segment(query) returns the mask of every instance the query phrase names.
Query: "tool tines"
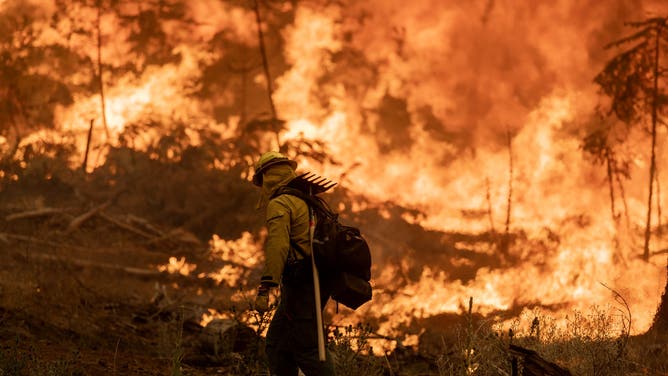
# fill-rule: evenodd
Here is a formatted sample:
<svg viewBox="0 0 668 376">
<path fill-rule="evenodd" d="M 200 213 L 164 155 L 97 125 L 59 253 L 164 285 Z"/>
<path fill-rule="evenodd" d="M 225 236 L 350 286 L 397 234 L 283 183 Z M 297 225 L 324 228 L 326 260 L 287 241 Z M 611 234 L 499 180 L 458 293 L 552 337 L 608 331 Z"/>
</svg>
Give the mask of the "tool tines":
<svg viewBox="0 0 668 376">
<path fill-rule="evenodd" d="M 298 176 L 293 183 L 300 186 L 298 187 L 307 191 L 312 192 L 312 194 L 317 194 L 322 193 L 328 190 L 337 185 L 337 183 L 311 172 L 307 172 Z"/>
</svg>

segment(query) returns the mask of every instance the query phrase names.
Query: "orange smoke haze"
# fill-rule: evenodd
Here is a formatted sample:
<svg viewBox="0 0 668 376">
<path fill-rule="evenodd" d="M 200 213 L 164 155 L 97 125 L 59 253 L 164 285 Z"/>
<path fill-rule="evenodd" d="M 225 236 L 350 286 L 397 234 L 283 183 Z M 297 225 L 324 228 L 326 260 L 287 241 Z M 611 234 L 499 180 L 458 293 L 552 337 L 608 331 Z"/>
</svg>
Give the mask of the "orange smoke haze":
<svg viewBox="0 0 668 376">
<path fill-rule="evenodd" d="M 268 36 L 280 39 L 282 46 L 269 48 L 268 58 L 274 74 L 274 99 L 278 116 L 287 121 L 280 140 L 320 140 L 340 164 L 320 163 L 297 156 L 301 169 L 316 171 L 376 203 L 389 201 L 424 212 L 423 216 L 409 219 L 428 229 L 477 233 L 491 230 L 490 218 L 497 232 L 504 229 L 510 185 L 512 189 L 511 231 L 523 231 L 529 239 L 543 239 L 549 231 L 560 234 L 554 252 L 536 254 L 532 249 L 510 249 L 523 262 L 508 268 L 478 268 L 474 279 L 467 282 L 452 279 L 440 265 L 424 265 L 419 281 L 394 287 L 400 266 L 379 266 L 373 271 L 376 296 L 357 315 L 391 317 L 381 331 L 387 333 L 408 319 L 460 311 L 472 295 L 478 312 L 488 314 L 531 303 L 563 307 L 553 313 L 563 316 L 571 310 L 616 304 L 604 284 L 624 295 L 633 313 L 632 333 L 648 330 L 665 283 L 665 257 L 652 257 L 648 263 L 640 259 L 646 204 L 649 156 L 646 136 L 640 132 L 629 135 L 629 153 L 633 155 L 632 178 L 625 185 L 629 216 L 629 232 L 611 219 L 605 169 L 588 162 L 580 146 L 600 98 L 592 79 L 615 52 L 603 46 L 629 33 L 623 23 L 668 12 L 668 6 L 663 1 L 540 1 L 480 0 L 463 2 L 395 1 L 351 1 L 344 6 L 307 1 L 282 10 L 294 12 L 294 20 L 280 31 L 264 28 Z M 269 111 L 264 96 L 258 95 L 247 108 L 223 121 L 212 116 L 214 106 L 233 103 L 239 93 L 229 89 L 215 92 L 209 100 L 193 99 L 203 64 L 224 54 L 205 43 L 219 34 L 257 52 L 255 21 L 253 10 L 212 0 L 187 3 L 191 26 L 168 28 L 167 35 L 177 42 L 178 61 L 158 66 L 135 60 L 142 73 L 113 78 L 105 73 L 107 121 L 114 137 L 132 122 L 158 119 L 166 123 L 179 120 L 194 128 L 213 127 L 230 130 L 238 128 L 244 111 L 254 115 Z M 101 119 L 98 94 L 74 99 L 74 104 L 57 110 L 58 129 L 80 133 L 79 147 L 83 149 L 90 118 Z M 104 38 L 103 59 L 111 65 L 127 60 L 128 48 L 117 33 L 120 21 L 110 14 L 103 15 L 101 27 Z M 660 172 L 668 159 L 665 127 L 660 128 L 657 159 Z M 81 37 L 69 40 L 94 57 L 95 41 Z M 46 41 L 63 37 L 58 30 L 70 27 L 64 23 L 54 30 L 45 25 L 41 37 Z M 189 271 L 187 261 L 174 258 L 164 270 Z M 264 76 L 256 72 L 246 85 L 264 89 Z M 76 18 L 82 23 L 93 23 L 96 15 L 83 10 Z M 667 248 L 665 240 L 654 238 L 651 249 Z M 41 7 L 45 21 L 54 6 Z M 256 248 L 246 234 L 239 242 Z M 219 280 L 235 280 L 228 269 Z M 664 173 L 659 174 L 660 187 L 668 186 Z M 665 195 L 660 195 L 660 207 L 666 207 Z M 392 297 L 382 291 L 400 289 Z M 10 1 L 0 1 L 1 13 Z M 285 62 L 285 68 L 276 67 L 278 59 Z M 512 184 L 508 159 L 512 157 Z"/>
</svg>

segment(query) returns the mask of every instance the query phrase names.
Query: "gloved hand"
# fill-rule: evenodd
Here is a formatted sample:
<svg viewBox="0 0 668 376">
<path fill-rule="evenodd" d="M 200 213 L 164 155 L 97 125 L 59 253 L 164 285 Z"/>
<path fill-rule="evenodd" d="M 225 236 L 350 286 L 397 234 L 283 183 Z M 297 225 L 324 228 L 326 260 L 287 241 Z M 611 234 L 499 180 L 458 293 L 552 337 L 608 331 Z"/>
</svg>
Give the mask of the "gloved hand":
<svg viewBox="0 0 668 376">
<path fill-rule="evenodd" d="M 258 292 L 254 304 L 254 308 L 257 312 L 262 313 L 266 313 L 269 309 L 269 286 L 262 285 L 258 288 Z"/>
</svg>

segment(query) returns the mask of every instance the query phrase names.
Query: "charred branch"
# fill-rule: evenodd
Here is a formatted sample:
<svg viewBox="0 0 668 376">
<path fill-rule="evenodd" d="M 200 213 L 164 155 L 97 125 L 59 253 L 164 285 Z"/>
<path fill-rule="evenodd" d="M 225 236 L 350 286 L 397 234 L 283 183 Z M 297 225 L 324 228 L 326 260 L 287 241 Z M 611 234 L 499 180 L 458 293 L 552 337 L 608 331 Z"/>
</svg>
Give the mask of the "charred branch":
<svg viewBox="0 0 668 376">
<path fill-rule="evenodd" d="M 112 204 L 111 200 L 99 205 L 94 207 L 88 211 L 80 215 L 72 220 L 69 224 L 66 231 L 67 234 L 71 233 L 75 231 L 84 223 Z"/>
<path fill-rule="evenodd" d="M 82 170 L 85 174 L 87 171 L 88 160 L 90 147 L 91 142 L 94 123 L 94 119 L 91 119 L 89 128 L 87 136 L 86 146 L 84 155 L 84 159 L 82 165 Z"/>
<path fill-rule="evenodd" d="M 68 248 L 77 250 L 81 251 L 85 251 L 85 248 L 64 243 L 57 242 L 38 238 L 32 236 L 28 236 L 20 234 L 8 233 L 0 233 L 0 239 L 4 239 L 6 243 L 9 240 L 15 240 L 32 243 L 50 246 L 57 249 L 62 248 Z"/>
<path fill-rule="evenodd" d="M 104 219 L 113 224 L 121 228 L 143 237 L 153 239 L 154 235 L 148 233 L 140 229 L 122 221 L 111 216 L 101 211 L 100 210 L 97 214 L 100 218 Z"/>
<path fill-rule="evenodd" d="M 512 356 L 520 360 L 523 367 L 523 375 L 530 376 L 571 376 L 572 374 L 568 370 L 561 367 L 554 363 L 547 360 L 542 357 L 535 351 L 511 344 L 509 348 L 509 351 Z M 515 369 L 512 374 L 517 374 Z"/>
<path fill-rule="evenodd" d="M 61 214 L 70 211 L 70 209 L 62 208 L 43 208 L 7 215 L 4 219 L 9 222 L 21 219 L 29 219 L 50 216 L 57 214 Z"/>
<path fill-rule="evenodd" d="M 138 276 L 159 276 L 167 273 L 156 270 L 133 267 L 125 266 L 114 264 L 100 262 L 96 262 L 75 258 L 58 256 L 49 254 L 33 253 L 26 257 L 33 259 L 37 259 L 46 261 L 63 262 L 77 267 L 88 268 L 88 267 L 122 272 L 128 274 Z M 18 255 L 23 257 L 24 255 Z"/>
</svg>

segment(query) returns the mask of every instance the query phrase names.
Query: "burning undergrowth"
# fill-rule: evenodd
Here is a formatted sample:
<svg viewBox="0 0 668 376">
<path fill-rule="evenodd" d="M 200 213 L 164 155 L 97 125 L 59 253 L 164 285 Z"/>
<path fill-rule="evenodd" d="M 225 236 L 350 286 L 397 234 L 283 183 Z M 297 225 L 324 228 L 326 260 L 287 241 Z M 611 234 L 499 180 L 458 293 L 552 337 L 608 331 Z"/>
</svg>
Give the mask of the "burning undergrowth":
<svg viewBox="0 0 668 376">
<path fill-rule="evenodd" d="M 226 364 L 229 354 L 239 350 L 249 358 L 236 359 L 239 367 L 252 367 L 254 346 L 235 349 L 211 340 L 209 330 L 231 330 L 230 322 L 244 323 L 242 346 L 249 346 L 266 328 L 266 318 L 259 317 L 248 310 L 259 277 L 264 231 L 256 208 L 257 193 L 244 177 L 249 167 L 241 162 L 227 170 L 211 169 L 217 158 L 229 157 L 217 143 L 225 139 L 200 140 L 198 147 L 179 141 L 175 132 L 142 151 L 123 146 L 110 148 L 103 165 L 88 174 L 71 166 L 73 148 L 57 142 L 39 142 L 21 147 L 15 160 L 3 162 L 2 239 L 7 255 L 6 265 L 19 265 L 27 279 L 13 277 L 16 289 L 2 304 L 8 311 L 40 316 L 41 324 L 66 333 L 68 338 L 86 338 L 103 347 L 112 345 L 97 337 L 109 330 L 131 346 L 141 346 L 143 336 L 157 330 L 167 343 L 153 343 L 163 356 L 173 356 L 174 341 L 179 340 L 180 361 L 193 365 Z M 490 339 L 511 328 L 521 334 L 520 317 L 537 317 L 555 333 L 566 330 L 574 307 L 567 291 L 554 295 L 554 285 L 584 283 L 582 294 L 594 292 L 599 295 L 574 308 L 587 310 L 602 300 L 616 308 L 613 294 L 603 286 L 593 288 L 586 267 L 596 255 L 573 255 L 566 261 L 561 253 L 565 241 L 554 231 L 547 228 L 537 236 L 518 231 L 503 233 L 491 229 L 477 233 L 425 229 L 415 220 L 426 214 L 388 202 L 380 203 L 340 188 L 327 198 L 346 221 L 362 227 L 373 250 L 374 300 L 354 313 L 330 304 L 327 316 L 333 343 L 353 345 L 373 355 L 392 354 L 397 364 L 414 363 L 434 370 L 470 362 L 484 368 L 479 355 L 443 359 L 442 354 L 460 349 L 467 316 L 489 330 Z M 38 314 L 31 300 L 60 300 L 68 307 L 59 314 Z M 586 230 L 590 224 L 586 218 L 573 218 L 566 223 L 575 230 Z M 575 262 L 578 272 L 562 271 L 554 262 Z M 500 338 L 486 344 L 492 351 L 510 340 Z M 358 367 L 380 369 L 383 365 L 353 361 Z M 475 312 L 466 307 L 469 295 L 475 298 Z M 7 321 L 32 317 L 7 313 Z M 70 317 L 72 306 L 82 311 L 76 320 Z M 57 279 L 58 294 L 50 286 Z M 623 321 L 628 331 L 633 322 Z"/>
</svg>

